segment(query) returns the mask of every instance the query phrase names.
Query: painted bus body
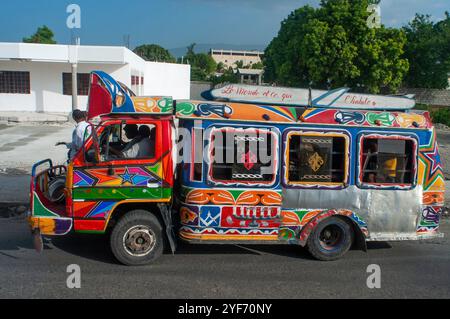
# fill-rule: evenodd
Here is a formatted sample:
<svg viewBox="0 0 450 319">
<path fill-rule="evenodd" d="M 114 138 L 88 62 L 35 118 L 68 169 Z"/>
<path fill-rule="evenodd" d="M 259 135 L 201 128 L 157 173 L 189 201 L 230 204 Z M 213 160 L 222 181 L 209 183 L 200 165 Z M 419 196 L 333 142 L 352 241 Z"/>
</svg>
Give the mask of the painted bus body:
<svg viewBox="0 0 450 319">
<path fill-rule="evenodd" d="M 99 118 L 84 146 L 67 166 L 53 166 L 50 160 L 37 163 L 33 169 L 30 190 L 30 226 L 37 236 L 63 236 L 73 231 L 103 234 L 110 232 L 129 211 L 142 210 L 156 216 L 173 251 L 177 237 L 188 242 L 223 243 L 283 243 L 305 246 L 319 224 L 336 216 L 351 226 L 356 241 L 363 247 L 367 241 L 415 240 L 443 237 L 439 230 L 439 221 L 443 210 L 445 187 L 435 131 L 428 113 L 302 108 L 250 104 L 195 101 L 174 101 L 166 97 L 131 97 L 109 75 L 94 71 L 91 82 L 89 118 Z M 123 128 L 126 124 L 149 125 L 155 128 L 155 152 L 151 157 L 138 159 L 120 159 L 105 161 L 99 160 L 100 146 L 113 127 Z M 213 158 L 219 133 L 232 132 L 242 140 L 270 140 L 271 171 L 261 174 L 257 171 L 262 165 L 248 161 L 221 169 Z M 402 144 L 404 154 L 394 160 L 403 164 L 403 169 L 394 173 L 402 175 L 401 182 L 367 182 L 367 145 L 376 143 L 378 148 Z M 57 204 L 48 199 L 49 180 L 65 177 L 65 202 Z M 297 156 L 305 143 L 321 145 L 325 151 L 310 152 L 306 157 Z M 186 130 L 192 140 L 184 141 L 183 156 L 176 147 L 179 130 Z M 333 160 L 328 169 L 331 175 L 318 174 Z M 307 169 L 311 175 L 300 174 L 297 165 Z M 230 171 L 233 178 L 224 178 Z M 42 170 L 47 163 L 50 168 Z"/>
</svg>

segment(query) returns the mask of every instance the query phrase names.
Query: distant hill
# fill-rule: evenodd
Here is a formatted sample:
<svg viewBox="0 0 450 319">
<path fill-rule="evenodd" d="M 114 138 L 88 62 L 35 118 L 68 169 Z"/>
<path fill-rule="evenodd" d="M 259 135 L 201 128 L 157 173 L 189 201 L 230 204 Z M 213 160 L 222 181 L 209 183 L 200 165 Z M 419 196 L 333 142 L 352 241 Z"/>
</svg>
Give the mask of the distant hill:
<svg viewBox="0 0 450 319">
<path fill-rule="evenodd" d="M 208 53 L 213 47 L 213 49 L 236 50 L 247 50 L 252 51 L 250 50 L 264 51 L 267 45 L 243 45 L 225 44 L 219 43 L 217 44 L 196 44 L 195 49 L 195 53 Z M 184 56 L 186 53 L 188 44 L 184 47 L 169 49 L 169 52 L 174 56 L 178 58 Z"/>
</svg>

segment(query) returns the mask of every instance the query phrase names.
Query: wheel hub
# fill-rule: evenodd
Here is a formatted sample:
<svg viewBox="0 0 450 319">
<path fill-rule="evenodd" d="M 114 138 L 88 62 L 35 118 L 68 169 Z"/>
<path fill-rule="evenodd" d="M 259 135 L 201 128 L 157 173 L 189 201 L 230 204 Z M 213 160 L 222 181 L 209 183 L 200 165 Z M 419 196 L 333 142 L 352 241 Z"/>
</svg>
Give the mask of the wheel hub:
<svg viewBox="0 0 450 319">
<path fill-rule="evenodd" d="M 145 226 L 135 226 L 127 231 L 124 236 L 123 241 L 124 247 L 127 252 L 128 253 L 133 256 L 144 256 L 151 252 L 155 246 L 156 242 L 156 237 L 152 230 Z"/>
<path fill-rule="evenodd" d="M 334 248 L 341 243 L 343 235 L 343 232 L 341 228 L 335 225 L 329 225 L 323 229 L 320 235 L 320 242 L 322 246 L 326 249 L 332 249 Z"/>
</svg>

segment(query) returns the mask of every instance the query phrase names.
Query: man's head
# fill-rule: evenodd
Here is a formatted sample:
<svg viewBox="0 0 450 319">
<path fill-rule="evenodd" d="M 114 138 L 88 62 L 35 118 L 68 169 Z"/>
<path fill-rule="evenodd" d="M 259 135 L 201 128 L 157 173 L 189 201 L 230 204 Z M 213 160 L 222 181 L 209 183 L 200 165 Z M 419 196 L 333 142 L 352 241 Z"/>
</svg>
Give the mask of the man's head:
<svg viewBox="0 0 450 319">
<path fill-rule="evenodd" d="M 86 120 L 86 113 L 78 109 L 73 111 L 72 116 L 73 120 L 78 123 Z"/>
<path fill-rule="evenodd" d="M 129 124 L 124 127 L 125 134 L 128 139 L 132 139 L 138 136 L 139 134 L 138 130 L 138 126 L 135 124 Z"/>
<path fill-rule="evenodd" d="M 151 135 L 151 130 L 147 125 L 143 125 L 139 127 L 139 135 L 143 138 L 149 138 Z"/>
</svg>

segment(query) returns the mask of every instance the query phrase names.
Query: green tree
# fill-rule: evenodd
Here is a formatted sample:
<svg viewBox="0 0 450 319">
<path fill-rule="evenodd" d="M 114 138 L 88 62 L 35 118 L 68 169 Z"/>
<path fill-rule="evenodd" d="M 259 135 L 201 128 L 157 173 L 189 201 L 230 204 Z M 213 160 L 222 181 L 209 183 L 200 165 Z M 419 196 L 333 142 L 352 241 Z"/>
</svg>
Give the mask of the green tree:
<svg viewBox="0 0 450 319">
<path fill-rule="evenodd" d="M 196 81 L 205 81 L 210 79 L 214 74 L 217 68 L 217 64 L 214 60 L 209 54 L 203 53 L 195 54 L 195 42 L 187 47 L 187 52 L 185 57 L 187 62 L 191 65 L 191 80 Z"/>
<path fill-rule="evenodd" d="M 403 31 L 384 27 L 376 28 L 368 28 L 367 23 L 369 15 L 367 11 L 369 0 L 322 0 L 318 9 L 307 6 L 301 7 L 290 14 L 282 23 L 279 33 L 272 41 L 266 50 L 264 60 L 266 81 L 275 82 L 282 85 L 307 87 L 311 86 L 327 89 L 348 86 L 360 91 L 378 93 L 382 89 L 395 92 L 400 86 L 409 66 L 407 60 L 403 56 L 406 37 Z"/>
<path fill-rule="evenodd" d="M 251 65 L 251 69 L 257 69 L 259 70 L 264 69 L 264 66 L 262 62 L 258 62 L 256 63 L 255 63 Z"/>
<path fill-rule="evenodd" d="M 406 34 L 408 41 L 405 50 L 405 57 L 410 61 L 410 69 L 405 80 L 405 85 L 409 87 L 428 88 L 445 89 L 448 85 L 448 74 L 450 71 L 450 15 L 446 11 L 446 18 L 442 21 L 434 24 L 429 15 L 416 15 L 415 19 L 403 28 Z"/>
<path fill-rule="evenodd" d="M 176 62 L 176 59 L 171 55 L 169 51 L 162 47 L 158 45 L 154 44 L 145 44 L 147 45 L 142 45 L 135 48 L 134 52 L 145 60 L 147 61 L 151 61 L 164 62 L 172 63 Z"/>
<path fill-rule="evenodd" d="M 26 43 L 31 43 L 50 44 L 56 44 L 57 42 L 53 39 L 54 35 L 53 31 L 50 29 L 45 25 L 43 26 L 38 28 L 35 34 L 27 38 L 23 38 L 23 42 Z"/>
<path fill-rule="evenodd" d="M 234 63 L 234 64 L 236 67 L 236 69 L 240 69 L 244 68 L 244 62 L 243 60 L 239 60 Z"/>
<path fill-rule="evenodd" d="M 225 64 L 222 62 L 218 62 L 220 63 L 217 63 L 216 71 L 220 73 L 223 73 L 225 70 Z"/>
<path fill-rule="evenodd" d="M 216 71 L 217 64 L 216 63 L 212 57 L 208 54 L 204 53 L 199 53 L 198 55 L 197 53 L 194 61 L 194 65 L 199 68 L 203 70 L 204 70 L 207 75 L 210 75 Z"/>
<path fill-rule="evenodd" d="M 237 75 L 234 71 L 233 68 L 229 67 L 231 68 L 225 69 L 224 68 L 223 73 L 221 76 L 217 77 L 212 77 L 212 81 L 213 85 L 215 85 L 223 83 L 238 83 L 239 81 L 239 79 Z"/>
</svg>

